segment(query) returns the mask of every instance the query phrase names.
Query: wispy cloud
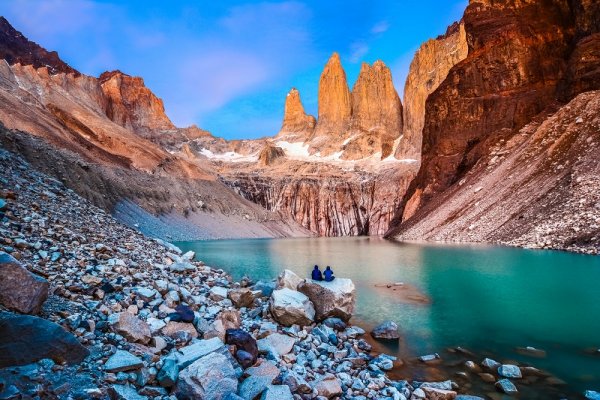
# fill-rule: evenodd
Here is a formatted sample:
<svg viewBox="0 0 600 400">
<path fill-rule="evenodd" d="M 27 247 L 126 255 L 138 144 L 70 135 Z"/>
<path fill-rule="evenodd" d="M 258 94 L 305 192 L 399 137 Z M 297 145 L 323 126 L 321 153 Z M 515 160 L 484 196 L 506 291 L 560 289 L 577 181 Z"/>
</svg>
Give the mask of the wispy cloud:
<svg viewBox="0 0 600 400">
<path fill-rule="evenodd" d="M 369 47 L 366 43 L 362 41 L 358 41 L 351 44 L 350 49 L 350 53 L 349 58 L 350 62 L 355 63 L 360 62 L 363 58 L 368 52 L 369 51 Z"/>
<path fill-rule="evenodd" d="M 376 34 L 380 34 L 385 32 L 389 29 L 390 25 L 387 21 L 381 21 L 377 23 L 371 28 L 371 33 Z"/>
</svg>

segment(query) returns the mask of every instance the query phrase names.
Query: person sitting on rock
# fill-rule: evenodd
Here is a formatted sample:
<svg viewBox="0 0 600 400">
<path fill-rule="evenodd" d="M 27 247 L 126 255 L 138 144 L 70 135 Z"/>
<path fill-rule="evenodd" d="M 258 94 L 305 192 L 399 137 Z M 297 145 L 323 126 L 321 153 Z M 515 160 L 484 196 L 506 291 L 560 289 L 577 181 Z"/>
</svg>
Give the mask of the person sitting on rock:
<svg viewBox="0 0 600 400">
<path fill-rule="evenodd" d="M 318 281 L 322 281 L 323 279 L 323 277 L 318 265 L 315 265 L 313 270 L 312 273 L 312 279 Z"/>
<path fill-rule="evenodd" d="M 325 271 L 324 272 L 324 280 L 328 282 L 334 281 L 335 277 L 333 274 L 333 272 L 330 267 L 331 266 L 327 266 Z"/>
</svg>

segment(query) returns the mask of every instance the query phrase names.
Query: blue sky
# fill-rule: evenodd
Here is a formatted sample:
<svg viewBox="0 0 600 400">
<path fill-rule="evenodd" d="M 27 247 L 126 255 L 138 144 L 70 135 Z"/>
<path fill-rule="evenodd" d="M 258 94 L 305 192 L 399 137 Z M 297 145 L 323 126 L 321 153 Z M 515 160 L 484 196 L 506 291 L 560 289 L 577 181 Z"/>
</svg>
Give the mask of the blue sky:
<svg viewBox="0 0 600 400">
<path fill-rule="evenodd" d="M 371 63 L 380 58 L 391 68 L 397 90 L 401 93 L 412 56 L 422 42 L 443 33 L 449 24 L 460 19 L 469 0 L 311 1 L 258 2 L 224 1 L 186 1 L 1 0 L 0 12 L 24 35 L 48 49 L 58 51 L 61 58 L 83 73 L 96 76 L 106 70 L 119 69 L 131 75 L 142 76 L 148 87 L 164 100 L 167 113 L 177 126 L 197 125 L 225 138 L 254 138 L 276 134 L 281 124 L 285 96 L 291 87 L 298 87 L 307 112 L 316 116 L 318 80 L 323 67 L 332 52 L 339 52 L 351 86 L 355 82 L 362 60 Z"/>
</svg>

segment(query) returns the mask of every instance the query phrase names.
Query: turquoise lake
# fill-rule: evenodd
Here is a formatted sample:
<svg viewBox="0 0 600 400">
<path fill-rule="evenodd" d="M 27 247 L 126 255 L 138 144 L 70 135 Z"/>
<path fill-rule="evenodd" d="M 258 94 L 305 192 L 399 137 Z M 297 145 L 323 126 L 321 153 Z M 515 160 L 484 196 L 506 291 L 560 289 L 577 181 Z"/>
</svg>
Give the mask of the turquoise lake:
<svg viewBox="0 0 600 400">
<path fill-rule="evenodd" d="M 451 245 L 396 243 L 373 237 L 323 238 L 223 240 L 174 243 L 185 251 L 192 250 L 208 265 L 226 270 L 237 280 L 246 275 L 256 281 L 274 279 L 284 269 L 290 269 L 302 276 L 308 276 L 313 265 L 330 265 L 337 276 L 351 278 L 357 286 L 356 313 L 352 321 L 368 329 L 385 320 L 393 320 L 399 325 L 403 337 L 400 345 L 382 350 L 407 358 L 434 352 L 442 353 L 448 347 L 461 346 L 475 352 L 478 363 L 485 355 L 503 361 L 516 360 L 546 370 L 567 383 L 566 393 L 580 393 L 586 389 L 600 390 L 600 355 L 593 351 L 600 349 L 600 257 L 573 254 L 555 251 L 530 250 L 484 245 Z M 413 286 L 430 299 L 430 303 L 407 302 L 392 292 L 375 286 L 398 282 Z M 548 352 L 545 358 L 534 358 L 517 353 L 516 347 L 534 346 Z"/>
</svg>

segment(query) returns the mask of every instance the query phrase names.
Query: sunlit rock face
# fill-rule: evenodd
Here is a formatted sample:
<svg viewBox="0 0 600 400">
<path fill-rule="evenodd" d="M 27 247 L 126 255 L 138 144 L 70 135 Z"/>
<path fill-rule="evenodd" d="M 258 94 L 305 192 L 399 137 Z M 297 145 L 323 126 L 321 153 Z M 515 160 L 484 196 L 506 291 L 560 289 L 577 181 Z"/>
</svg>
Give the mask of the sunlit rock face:
<svg viewBox="0 0 600 400">
<path fill-rule="evenodd" d="M 412 60 L 404 89 L 404 123 L 403 136 L 396 151 L 396 159 L 420 159 L 423 127 L 425 119 L 425 104 L 429 95 L 435 91 L 444 80 L 451 68 L 467 56 L 468 50 L 466 35 L 463 23 L 455 23 L 449 27 L 445 34 L 434 39 L 429 40 L 422 44 Z"/>
<path fill-rule="evenodd" d="M 388 157 L 392 152 L 395 140 L 399 138 L 402 131 L 402 105 L 399 97 L 393 85 L 391 71 L 382 61 L 377 61 L 371 66 L 363 62 L 359 76 L 352 90 L 352 117 L 350 127 L 350 135 L 346 138 L 343 156 L 344 159 L 357 159 L 380 152 L 380 159 Z"/>
<path fill-rule="evenodd" d="M 306 114 L 301 100 L 299 91 L 293 87 L 286 96 L 283 121 L 281 129 L 277 136 L 277 139 L 292 142 L 305 142 L 314 130 L 316 123 L 316 119 L 312 116 Z"/>
<path fill-rule="evenodd" d="M 311 153 L 319 153 L 324 156 L 328 156 L 337 150 L 336 145 L 342 138 L 349 126 L 352 111 L 351 104 L 351 97 L 345 72 L 343 68 L 338 54 L 334 53 L 328 61 L 320 77 L 318 93 L 318 118 L 315 131 L 310 138 L 311 146 Z"/>
<path fill-rule="evenodd" d="M 565 159 L 553 166 L 535 166 L 535 157 L 544 160 L 547 156 L 541 151 L 559 132 L 549 126 L 557 120 L 549 117 L 565 102 L 570 101 L 579 93 L 600 88 L 598 20 L 599 12 L 598 2 L 557 0 L 547 1 L 522 0 L 518 1 L 471 1 L 465 12 L 463 20 L 468 46 L 468 56 L 450 69 L 446 78 L 426 100 L 423 136 L 421 169 L 404 196 L 389 235 L 407 238 L 411 232 L 438 238 L 455 234 L 459 237 L 500 237 L 492 232 L 500 226 L 520 227 L 520 234 L 533 235 L 534 224 L 530 216 L 539 212 L 541 205 L 521 202 L 519 212 L 513 206 L 518 192 L 529 199 L 562 198 L 558 193 L 567 192 L 568 181 L 555 182 L 556 173 L 567 169 Z M 497 202 L 507 215 L 505 219 L 493 221 L 480 229 L 473 217 L 482 210 L 466 211 L 467 205 L 483 206 L 482 202 L 475 200 L 487 186 L 471 183 L 476 173 L 499 166 L 508 167 L 502 159 L 516 150 L 545 118 L 552 122 L 544 123 L 536 134 L 540 136 L 515 163 L 522 170 L 499 171 L 499 178 L 489 184 L 511 187 L 514 193 L 505 193 Z M 566 126 L 579 120 L 572 128 L 585 127 L 586 118 L 573 115 L 561 122 Z M 566 154 L 575 154 L 570 148 L 575 136 L 557 139 Z M 448 227 L 471 221 L 466 227 L 471 234 L 459 235 Z M 544 206 L 545 214 L 560 209 L 562 202 L 551 203 L 549 199 Z M 523 175 L 537 184 L 528 187 Z M 504 231 L 502 235 L 509 237 L 517 232 Z M 570 105 L 564 107 L 564 115 L 569 115 Z M 441 228 L 428 231 L 435 223 Z M 530 187 L 525 195 L 520 188 Z M 460 212 L 454 207 L 461 204 Z M 493 214 L 492 207 L 485 211 Z M 525 207 L 534 207 L 526 212 Z"/>
<path fill-rule="evenodd" d="M 135 131 L 142 130 L 167 130 L 174 129 L 175 127 L 165 113 L 163 102 L 146 87 L 142 78 L 130 76 L 119 71 L 104 72 L 99 78 L 100 83 L 107 100 L 106 109 L 107 116 L 113 121 L 124 127 Z"/>
</svg>

